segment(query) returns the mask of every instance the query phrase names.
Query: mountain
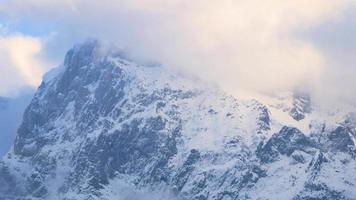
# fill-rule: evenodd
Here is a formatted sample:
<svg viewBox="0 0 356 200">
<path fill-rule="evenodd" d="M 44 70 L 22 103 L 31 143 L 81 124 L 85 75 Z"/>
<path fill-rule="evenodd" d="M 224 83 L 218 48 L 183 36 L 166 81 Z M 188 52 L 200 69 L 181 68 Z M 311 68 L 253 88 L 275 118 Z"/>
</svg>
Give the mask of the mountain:
<svg viewBox="0 0 356 200">
<path fill-rule="evenodd" d="M 241 100 L 225 93 L 216 86 L 178 74 L 162 66 L 156 65 L 145 66 L 137 63 L 115 48 L 108 48 L 94 40 L 76 46 L 67 53 L 63 64 L 46 75 L 25 113 L 13 147 L 0 163 L 0 199 L 64 199 L 68 200 L 85 199 L 193 199 L 201 200 L 210 199 L 226 200 L 237 199 L 356 199 L 356 152 L 355 148 L 356 126 L 356 115 L 352 113 L 334 113 L 324 112 L 313 106 L 311 100 L 298 94 L 289 94 L 258 100 Z M 304 116 L 298 118 L 293 113 Z"/>
<path fill-rule="evenodd" d="M 0 157 L 6 154 L 6 153 L 10 148 L 15 138 L 17 129 L 21 122 L 23 113 L 27 105 L 29 104 L 32 97 L 32 92 L 25 92 L 24 94 L 16 97 L 0 97 Z"/>
</svg>

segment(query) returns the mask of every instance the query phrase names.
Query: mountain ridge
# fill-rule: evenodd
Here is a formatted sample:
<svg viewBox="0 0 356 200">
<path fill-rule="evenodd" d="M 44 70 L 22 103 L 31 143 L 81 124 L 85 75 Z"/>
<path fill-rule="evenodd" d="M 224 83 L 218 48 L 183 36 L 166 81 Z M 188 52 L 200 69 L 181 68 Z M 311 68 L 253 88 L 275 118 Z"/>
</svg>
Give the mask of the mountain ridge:
<svg viewBox="0 0 356 200">
<path fill-rule="evenodd" d="M 215 87 L 179 76 L 161 66 L 147 67 L 138 64 L 122 55 L 104 47 L 97 40 L 91 40 L 68 51 L 62 66 L 48 74 L 42 83 L 26 111 L 13 148 L 0 164 L 0 183 L 6 186 L 0 189 L 0 197 L 7 199 L 111 199 L 140 199 L 140 197 L 114 191 L 123 191 L 129 186 L 132 194 L 145 192 L 161 199 L 264 199 L 352 199 L 356 196 L 353 186 L 356 182 L 355 155 L 355 129 L 352 117 L 347 118 L 344 123 L 328 125 L 312 122 L 309 134 L 279 122 L 269 108 L 256 100 L 241 101 Z M 333 177 L 333 183 L 328 181 L 328 177 Z"/>
</svg>

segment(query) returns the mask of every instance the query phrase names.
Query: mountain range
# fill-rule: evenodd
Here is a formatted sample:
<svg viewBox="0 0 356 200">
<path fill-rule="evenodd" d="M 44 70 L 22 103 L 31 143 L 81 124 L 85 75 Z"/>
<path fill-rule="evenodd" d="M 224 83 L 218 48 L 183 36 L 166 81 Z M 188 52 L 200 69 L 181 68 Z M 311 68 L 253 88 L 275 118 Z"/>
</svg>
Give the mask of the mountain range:
<svg viewBox="0 0 356 200">
<path fill-rule="evenodd" d="M 185 76 L 161 65 L 145 65 L 137 62 L 115 48 L 108 48 L 94 39 L 75 46 L 67 52 L 63 64 L 46 74 L 40 86 L 26 109 L 13 146 L 0 163 L 0 199 L 61 199 L 65 200 L 88 199 L 120 199 L 194 199 L 198 200 L 269 199 L 345 199 L 349 200 L 356 199 L 356 111 L 342 112 L 334 108 L 324 110 L 315 105 L 307 92 L 289 92 L 247 100 L 227 94 L 216 85 Z"/>
</svg>

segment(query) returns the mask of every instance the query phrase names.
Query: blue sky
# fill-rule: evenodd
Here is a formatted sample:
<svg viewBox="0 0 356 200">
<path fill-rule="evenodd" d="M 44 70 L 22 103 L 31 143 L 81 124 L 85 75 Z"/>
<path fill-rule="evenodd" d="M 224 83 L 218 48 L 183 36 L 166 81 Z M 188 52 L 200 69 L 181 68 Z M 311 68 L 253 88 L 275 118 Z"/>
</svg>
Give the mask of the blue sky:
<svg viewBox="0 0 356 200">
<path fill-rule="evenodd" d="M 242 91 L 271 91 L 290 90 L 296 87 L 306 87 L 320 97 L 331 96 L 348 101 L 356 97 L 355 79 L 356 27 L 355 0 L 319 0 L 309 1 L 305 0 L 295 1 L 269 0 L 263 1 L 223 0 L 219 1 L 207 0 L 174 0 L 170 1 L 156 0 L 141 1 L 137 0 L 111 0 L 95 1 L 73 0 L 56 1 L 48 0 L 1 0 L 0 5 L 0 62 L 0 72 L 9 78 L 0 81 L 0 95 L 7 96 L 16 95 L 25 88 L 37 86 L 41 80 L 42 75 L 51 68 L 60 64 L 67 49 L 89 37 L 94 37 L 122 48 L 141 60 L 156 60 L 166 65 L 217 83 L 226 90 L 237 95 Z"/>
</svg>

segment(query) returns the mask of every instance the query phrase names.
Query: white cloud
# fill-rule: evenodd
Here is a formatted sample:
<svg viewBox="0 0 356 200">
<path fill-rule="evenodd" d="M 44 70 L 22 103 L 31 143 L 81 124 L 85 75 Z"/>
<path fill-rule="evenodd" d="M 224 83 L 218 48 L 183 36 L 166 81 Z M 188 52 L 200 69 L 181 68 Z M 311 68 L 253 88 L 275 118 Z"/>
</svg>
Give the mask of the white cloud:
<svg viewBox="0 0 356 200">
<path fill-rule="evenodd" d="M 2 78 L 0 80 L 0 95 L 12 95 L 21 89 L 28 87 L 33 87 L 38 86 L 44 69 L 44 65 L 38 57 L 43 45 L 41 39 L 33 37 L 21 35 L 22 34 L 14 34 L 12 35 L 0 36 L 0 73 L 2 74 Z"/>
<path fill-rule="evenodd" d="M 73 0 L 62 1 L 42 0 L 12 0 L 0 6 L 0 12 L 7 13 L 14 18 L 30 18 L 35 21 L 58 22 L 57 39 L 54 43 L 66 43 L 79 42 L 87 37 L 97 37 L 114 43 L 141 57 L 152 58 L 162 62 L 167 65 L 198 75 L 203 78 L 215 81 L 228 91 L 238 94 L 240 90 L 259 91 L 271 91 L 288 89 L 302 85 L 318 87 L 325 84 L 316 84 L 326 80 L 323 76 L 329 59 L 312 41 L 304 38 L 298 37 L 298 33 L 305 31 L 331 20 L 341 19 L 344 9 L 354 4 L 355 0 L 300 0 L 296 1 L 274 0 L 218 0 L 172 0 L 168 1 L 162 0 L 109 0 L 95 1 Z M 318 90 L 327 90 L 322 87 Z"/>
</svg>

